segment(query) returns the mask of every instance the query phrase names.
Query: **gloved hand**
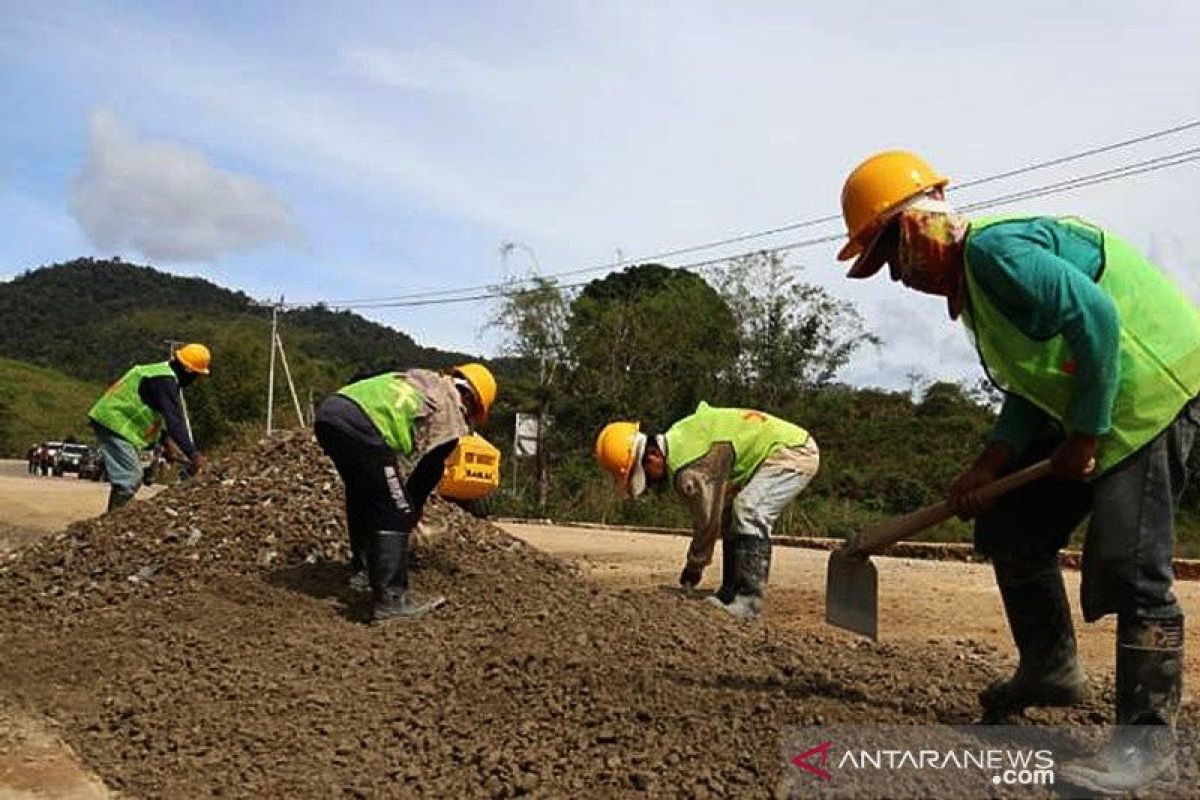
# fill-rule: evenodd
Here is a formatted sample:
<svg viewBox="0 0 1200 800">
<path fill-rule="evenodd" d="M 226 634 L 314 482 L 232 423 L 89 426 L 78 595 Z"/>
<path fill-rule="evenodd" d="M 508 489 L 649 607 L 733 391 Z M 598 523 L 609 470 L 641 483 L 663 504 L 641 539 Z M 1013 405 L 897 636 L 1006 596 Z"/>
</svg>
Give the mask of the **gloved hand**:
<svg viewBox="0 0 1200 800">
<path fill-rule="evenodd" d="M 1051 465 L 1056 477 L 1067 480 L 1083 480 L 1095 470 L 1096 464 L 1095 457 L 1098 447 L 1098 438 L 1089 434 L 1073 433 L 1051 453 Z"/>
<path fill-rule="evenodd" d="M 194 476 L 202 470 L 207 464 L 207 458 L 198 452 L 189 460 L 186 470 L 188 476 Z"/>
<path fill-rule="evenodd" d="M 1007 446 L 999 442 L 992 442 L 968 469 L 961 474 L 950 487 L 947 498 L 958 517 L 964 520 L 972 518 L 987 511 L 994 503 L 981 501 L 975 493 L 976 490 L 994 481 L 1009 458 L 1009 451 Z"/>
<path fill-rule="evenodd" d="M 687 589 L 695 588 L 699 583 L 702 577 L 703 567 L 693 567 L 689 565 L 684 567 L 680 575 L 679 582 L 681 586 Z"/>
</svg>

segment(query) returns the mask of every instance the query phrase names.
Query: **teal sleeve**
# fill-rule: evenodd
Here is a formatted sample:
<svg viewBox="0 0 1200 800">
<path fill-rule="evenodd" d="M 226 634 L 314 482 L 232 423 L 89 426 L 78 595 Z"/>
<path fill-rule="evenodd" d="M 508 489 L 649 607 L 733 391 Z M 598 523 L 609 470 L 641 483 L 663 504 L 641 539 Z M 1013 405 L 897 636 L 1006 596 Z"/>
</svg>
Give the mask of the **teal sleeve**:
<svg viewBox="0 0 1200 800">
<path fill-rule="evenodd" d="M 1035 435 L 1047 422 L 1047 416 L 1042 410 L 1021 396 L 1010 393 L 1006 395 L 999 415 L 992 429 L 989 440 L 1003 442 L 1015 453 L 1020 453 L 1027 449 L 1033 440 Z"/>
<path fill-rule="evenodd" d="M 1097 285 L 1089 271 L 1098 268 L 1099 252 L 1086 252 L 1078 241 L 1066 248 L 1049 227 L 1060 224 L 1049 220 L 1034 220 L 1019 224 L 1000 224 L 984 230 L 976 237 L 970 255 L 974 277 L 995 305 L 1023 334 L 1040 341 L 1062 334 L 1074 360 L 1075 390 L 1064 424 L 1068 431 L 1099 435 L 1110 431 L 1112 406 L 1118 389 L 1120 320 L 1114 301 Z"/>
</svg>

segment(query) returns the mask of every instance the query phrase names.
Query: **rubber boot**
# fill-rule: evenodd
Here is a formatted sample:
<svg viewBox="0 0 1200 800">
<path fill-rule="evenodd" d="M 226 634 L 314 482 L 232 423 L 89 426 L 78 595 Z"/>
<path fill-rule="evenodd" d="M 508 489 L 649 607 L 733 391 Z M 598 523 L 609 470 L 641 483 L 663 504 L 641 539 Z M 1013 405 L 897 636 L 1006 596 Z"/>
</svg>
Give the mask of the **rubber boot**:
<svg viewBox="0 0 1200 800">
<path fill-rule="evenodd" d="M 1182 692 L 1184 621 L 1182 616 L 1160 620 L 1120 616 L 1119 620 L 1116 668 L 1116 728 L 1108 744 L 1091 758 L 1066 764 L 1058 772 L 1059 779 L 1098 794 L 1124 794 L 1153 786 L 1174 783 L 1178 777 L 1175 725 Z"/>
<path fill-rule="evenodd" d="M 113 484 L 110 489 L 106 511 L 111 512 L 125 505 L 133 499 L 136 493 L 136 489 L 132 491 L 127 488 L 118 486 Z"/>
<path fill-rule="evenodd" d="M 1005 555 L 994 560 L 994 569 L 1010 628 L 1019 653 L 1019 664 L 1015 673 L 1009 680 L 995 682 L 979 694 L 983 724 L 997 724 L 1031 706 L 1071 706 L 1082 702 L 1086 695 L 1086 679 L 1078 655 L 1075 635 L 1061 569 L 1055 555 L 1034 560 Z"/>
<path fill-rule="evenodd" d="M 722 540 L 722 561 L 721 584 L 715 595 L 723 605 L 732 602 L 736 593 L 737 571 L 737 549 L 734 537 L 730 535 L 723 535 Z"/>
<path fill-rule="evenodd" d="M 370 544 L 371 532 L 359 530 L 356 526 L 349 525 L 350 550 L 351 556 L 347 566 L 350 574 L 348 585 L 352 591 L 367 593 L 371 588 L 367 567 L 367 558 L 366 554 Z"/>
<path fill-rule="evenodd" d="M 409 533 L 396 531 L 376 531 L 369 556 L 368 568 L 373 598 L 372 618 L 375 623 L 394 619 L 420 617 L 444 605 L 446 600 L 440 596 L 418 603 L 408 594 L 408 567 Z"/>
<path fill-rule="evenodd" d="M 761 612 L 762 601 L 768 581 L 771 555 L 771 540 L 751 535 L 738 535 L 734 541 L 735 565 L 734 597 L 728 602 L 724 602 L 718 595 L 708 599 L 712 603 L 733 616 L 742 619 L 753 619 L 758 617 Z"/>
</svg>

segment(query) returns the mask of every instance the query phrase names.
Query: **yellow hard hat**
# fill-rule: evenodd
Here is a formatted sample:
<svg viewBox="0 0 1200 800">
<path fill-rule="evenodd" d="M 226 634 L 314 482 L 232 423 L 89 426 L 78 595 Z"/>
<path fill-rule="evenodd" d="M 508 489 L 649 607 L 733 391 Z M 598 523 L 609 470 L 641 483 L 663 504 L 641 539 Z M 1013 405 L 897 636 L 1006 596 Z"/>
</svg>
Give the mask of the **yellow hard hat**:
<svg viewBox="0 0 1200 800">
<path fill-rule="evenodd" d="M 209 350 L 204 344 L 192 343 L 183 346 L 174 352 L 174 358 L 190 371 L 201 374 L 208 374 L 211 361 L 211 355 Z"/>
<path fill-rule="evenodd" d="M 497 382 L 490 371 L 480 363 L 467 363 L 453 368 L 452 373 L 466 380 L 475 396 L 480 408 L 480 412 L 474 421 L 480 425 L 486 422 L 492 406 L 496 398 L 498 390 Z"/>
<path fill-rule="evenodd" d="M 607 424 L 600 432 L 595 443 L 595 455 L 601 467 L 613 475 L 619 488 L 636 496 L 645 489 L 645 475 L 641 463 L 646 444 L 646 436 L 640 432 L 639 422 L 619 421 Z"/>
<path fill-rule="evenodd" d="M 843 215 L 849 240 L 836 256 L 840 262 L 861 255 L 895 212 L 904 202 L 933 189 L 943 187 L 949 182 L 948 178 L 938 173 L 924 160 L 911 152 L 895 150 L 877 153 L 866 159 L 851 172 L 844 184 L 841 197 Z M 852 268 L 849 275 L 853 277 L 867 277 Z"/>
</svg>

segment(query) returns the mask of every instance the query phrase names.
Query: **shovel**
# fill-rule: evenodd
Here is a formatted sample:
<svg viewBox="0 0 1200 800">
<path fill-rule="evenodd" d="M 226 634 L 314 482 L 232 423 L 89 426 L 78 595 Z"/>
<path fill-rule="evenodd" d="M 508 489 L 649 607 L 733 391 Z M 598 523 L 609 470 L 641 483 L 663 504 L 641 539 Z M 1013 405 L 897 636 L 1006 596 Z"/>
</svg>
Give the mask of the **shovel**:
<svg viewBox="0 0 1200 800">
<path fill-rule="evenodd" d="M 826 621 L 830 624 L 878 640 L 878 578 L 876 569 L 869 556 L 890 545 L 949 519 L 955 514 L 947 500 L 902 516 L 879 523 L 849 538 L 843 546 L 831 553 L 828 563 L 826 589 Z M 984 501 L 991 501 L 1013 490 L 1051 474 L 1050 460 L 1044 460 L 999 479 L 978 489 L 978 496 Z"/>
</svg>

